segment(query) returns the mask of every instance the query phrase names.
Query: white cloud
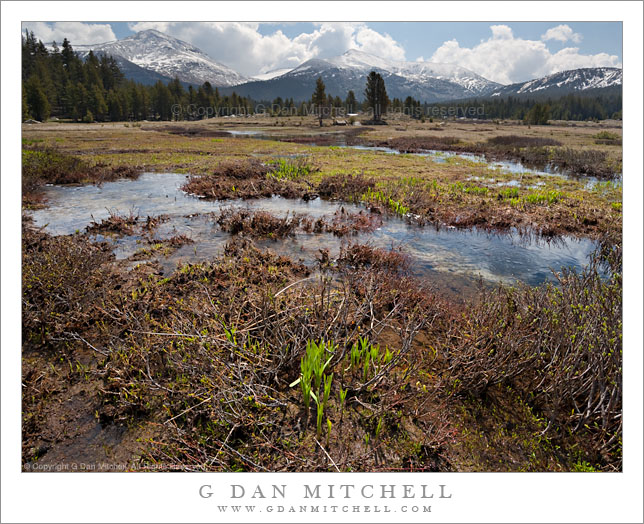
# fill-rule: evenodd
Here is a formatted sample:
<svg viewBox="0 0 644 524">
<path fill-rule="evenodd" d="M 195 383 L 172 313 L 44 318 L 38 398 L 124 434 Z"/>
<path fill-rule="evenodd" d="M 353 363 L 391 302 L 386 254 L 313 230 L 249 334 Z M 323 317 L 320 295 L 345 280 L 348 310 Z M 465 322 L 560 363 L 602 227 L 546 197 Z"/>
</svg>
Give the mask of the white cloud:
<svg viewBox="0 0 644 524">
<path fill-rule="evenodd" d="M 46 43 L 50 43 L 54 41 L 60 44 L 65 37 L 71 42 L 72 46 L 76 44 L 96 44 L 116 40 L 116 37 L 109 24 L 98 24 L 78 22 L 55 22 L 51 23 L 39 22 L 31 22 L 23 25 L 23 31 L 27 29 L 33 32 L 36 38 Z"/>
<path fill-rule="evenodd" d="M 505 25 L 494 25 L 490 27 L 493 35 L 492 38 L 498 40 L 508 40 L 513 39 L 513 34 L 512 30 L 509 26 Z"/>
<path fill-rule="evenodd" d="M 454 63 L 471 70 L 491 80 L 505 84 L 525 81 L 565 70 L 583 67 L 622 67 L 617 56 L 604 53 L 589 55 L 580 54 L 579 48 L 571 47 L 563 49 L 553 54 L 548 48 L 545 42 L 540 40 L 528 40 L 515 37 L 511 28 L 506 25 L 494 25 L 490 27 L 492 33 L 491 37 L 470 48 L 461 46 L 456 39 L 446 41 L 436 50 L 431 58 L 432 62 Z"/>
<path fill-rule="evenodd" d="M 201 23 L 177 22 L 161 22 L 157 23 L 143 22 L 128 25 L 133 30 L 156 29 L 188 42 L 201 49 L 215 60 L 231 67 L 243 74 L 251 76 L 259 73 L 282 68 L 292 68 L 311 58 L 326 58 L 341 54 L 350 49 L 356 49 L 390 59 L 401 60 L 405 58 L 404 49 L 389 35 L 376 32 L 363 23 L 324 23 L 316 24 L 311 32 L 305 33 L 289 38 L 279 29 L 268 35 L 261 35 L 258 23 L 205 22 Z"/>
<path fill-rule="evenodd" d="M 564 43 L 570 40 L 575 43 L 580 43 L 582 39 L 582 35 L 578 33 L 574 33 L 572 29 L 567 24 L 562 24 L 547 30 L 546 33 L 541 36 L 541 40 L 546 41 L 551 40 L 555 40 Z"/>
<path fill-rule="evenodd" d="M 622 67 L 616 56 L 610 55 L 606 53 L 599 53 L 595 55 L 583 55 L 579 54 L 579 48 L 571 47 L 563 49 L 551 56 L 548 62 L 548 66 L 550 70 L 549 74 L 554 72 L 572 69 L 594 67 Z"/>
<path fill-rule="evenodd" d="M 357 44 L 355 48 L 365 52 L 370 53 L 385 59 L 398 60 L 400 61 L 405 60 L 405 50 L 388 34 L 381 34 L 365 26 L 359 26 L 356 31 L 355 40 Z"/>
</svg>

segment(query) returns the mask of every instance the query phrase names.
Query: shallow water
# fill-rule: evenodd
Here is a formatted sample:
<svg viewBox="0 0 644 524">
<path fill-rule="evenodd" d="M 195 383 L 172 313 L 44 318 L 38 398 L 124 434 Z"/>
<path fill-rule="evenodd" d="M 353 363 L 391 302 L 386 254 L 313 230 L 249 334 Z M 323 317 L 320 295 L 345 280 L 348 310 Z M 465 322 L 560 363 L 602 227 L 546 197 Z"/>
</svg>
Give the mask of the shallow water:
<svg viewBox="0 0 644 524">
<path fill-rule="evenodd" d="M 492 234 L 478 230 L 461 231 L 452 228 L 441 230 L 429 227 L 422 228 L 395 217 L 383 217 L 383 226 L 374 232 L 339 238 L 329 233 L 319 234 L 300 233 L 285 240 L 259 240 L 258 245 L 292 257 L 313 266 L 321 249 L 328 249 L 332 258 L 337 256 L 343 241 L 367 243 L 375 247 L 400 249 L 410 257 L 411 269 L 415 275 L 430 279 L 439 287 L 456 291 L 473 287 L 479 278 L 489 283 L 523 281 L 533 286 L 552 279 L 551 268 L 557 270 L 564 266 L 578 269 L 585 265 L 594 246 L 591 241 L 562 238 L 556 242 L 528 241 L 515 234 Z M 110 212 L 122 214 L 134 213 L 143 218 L 164 214 L 170 216 L 170 220 L 159 225 L 153 236 L 159 240 L 182 234 L 189 236 L 195 243 L 182 246 L 169 256 L 159 259 L 166 275 L 183 263 L 209 259 L 221 253 L 230 235 L 220 230 L 210 213 L 233 206 L 267 211 L 281 217 L 288 213 L 305 214 L 314 218 L 332 215 L 341 208 L 353 213 L 365 210 L 359 206 L 317 199 L 307 202 L 277 197 L 245 201 L 209 201 L 186 194 L 180 188 L 186 180 L 187 175 L 145 173 L 136 180 L 124 180 L 106 183 L 101 186 L 50 186 L 44 189 L 50 206 L 31 212 L 35 225 L 55 235 L 83 231 L 92 220 L 99 221 L 109 216 Z M 117 258 L 126 258 L 147 245 L 139 236 L 114 237 L 109 235 L 94 235 L 97 240 L 106 240 L 114 243 Z"/>
<path fill-rule="evenodd" d="M 489 168 L 504 173 L 522 175 L 532 175 L 553 177 L 560 177 L 565 179 L 582 180 L 588 189 L 603 181 L 595 177 L 589 176 L 581 177 L 572 173 L 568 173 L 555 168 L 547 167 L 542 170 L 528 168 L 520 162 L 508 160 L 504 161 L 489 161 L 482 155 L 450 151 L 434 150 L 430 149 L 412 153 L 404 153 L 392 148 L 381 146 L 347 145 L 343 135 L 337 134 L 329 134 L 329 137 L 336 139 L 335 147 L 347 148 L 356 150 L 380 152 L 393 155 L 405 154 L 427 158 L 436 163 L 445 163 L 450 158 L 457 158 L 480 164 L 485 164 Z M 280 140 L 280 137 L 256 130 L 229 130 L 228 133 L 232 136 L 248 136 L 256 139 L 275 140 Z M 617 185 L 621 185 L 621 174 L 612 182 Z M 312 139 L 311 145 L 316 145 L 315 140 Z M 516 184 L 509 184 L 520 186 L 518 181 Z"/>
</svg>

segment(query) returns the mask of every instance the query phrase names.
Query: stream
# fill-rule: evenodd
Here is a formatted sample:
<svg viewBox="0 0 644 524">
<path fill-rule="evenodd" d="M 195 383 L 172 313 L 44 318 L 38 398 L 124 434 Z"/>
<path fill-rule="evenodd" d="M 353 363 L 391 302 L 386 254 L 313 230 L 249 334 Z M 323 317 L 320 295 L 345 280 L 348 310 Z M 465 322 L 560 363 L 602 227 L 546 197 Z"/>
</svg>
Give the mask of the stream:
<svg viewBox="0 0 644 524">
<path fill-rule="evenodd" d="M 476 230 L 436 229 L 432 227 L 420 227 L 398 217 L 384 216 L 382 226 L 373 232 L 337 237 L 330 233 L 309 233 L 299 232 L 292 237 L 278 240 L 262 239 L 255 243 L 314 267 L 320 249 L 328 249 L 332 258 L 336 258 L 343 242 L 358 242 L 385 249 L 400 249 L 409 256 L 412 274 L 429 280 L 439 288 L 456 293 L 475 287 L 479 278 L 489 284 L 523 282 L 532 285 L 554 280 L 551 269 L 558 270 L 562 267 L 583 268 L 595 246 L 591 240 L 565 237 L 550 241 L 527 239 L 514 232 L 497 234 Z M 30 212 L 35 225 L 54 235 L 72 234 L 83 231 L 93 221 L 100 222 L 112 213 L 138 215 L 142 221 L 148 216 L 169 215 L 169 220 L 159 225 L 153 234 L 155 239 L 165 239 L 181 234 L 189 236 L 194 242 L 181 247 L 169 255 L 158 257 L 164 273 L 168 275 L 181 264 L 209 259 L 221 253 L 231 236 L 220 229 L 212 215 L 225 208 L 236 207 L 267 211 L 279 217 L 295 213 L 317 218 L 330 217 L 341 208 L 350 213 L 367 212 L 362 206 L 316 199 L 307 202 L 276 197 L 242 201 L 209 201 L 187 194 L 180 189 L 188 175 L 168 173 L 145 173 L 135 180 L 122 180 L 96 185 L 72 186 L 47 186 L 44 190 L 49 206 Z M 95 234 L 93 238 L 113 243 L 116 257 L 123 260 L 149 245 L 139 236 L 118 236 Z"/>
</svg>

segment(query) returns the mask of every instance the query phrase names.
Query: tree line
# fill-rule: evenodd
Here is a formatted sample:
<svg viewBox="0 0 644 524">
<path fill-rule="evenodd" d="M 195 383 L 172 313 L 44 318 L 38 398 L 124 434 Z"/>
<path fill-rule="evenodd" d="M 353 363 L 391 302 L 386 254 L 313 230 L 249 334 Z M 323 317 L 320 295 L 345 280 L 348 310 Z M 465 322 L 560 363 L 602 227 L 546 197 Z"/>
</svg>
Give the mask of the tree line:
<svg viewBox="0 0 644 524">
<path fill-rule="evenodd" d="M 419 113 L 429 115 L 451 108 L 454 116 L 465 115 L 468 109 L 480 107 L 482 111 L 474 111 L 469 114 L 470 118 L 519 120 L 529 124 L 545 124 L 549 120 L 570 120 L 577 121 L 613 119 L 622 119 L 622 95 L 620 91 L 604 93 L 567 94 L 556 98 L 552 97 L 518 97 L 475 99 L 454 102 L 423 104 Z"/>
<path fill-rule="evenodd" d="M 51 49 L 35 38 L 33 32 L 26 32 L 22 39 L 22 110 L 23 120 L 34 119 L 41 121 L 51 117 L 89 122 L 98 121 L 197 119 L 212 115 L 201 108 L 213 108 L 219 116 L 246 110 L 252 113 L 254 102 L 235 93 L 223 96 L 208 81 L 196 88 L 191 85 L 186 88 L 177 78 L 165 83 L 159 80 L 153 85 L 145 85 L 125 78 L 114 58 L 103 54 L 99 56 L 91 51 L 82 60 L 74 50 L 70 42 L 65 38 L 60 47 L 54 42 Z"/>
<path fill-rule="evenodd" d="M 373 71 L 367 77 L 363 101 L 358 101 L 354 92 L 350 90 L 344 99 L 327 93 L 320 77 L 310 100 L 297 102 L 292 98 L 277 98 L 272 101 L 257 101 L 235 94 L 223 95 L 207 81 L 200 86 L 185 85 L 176 78 L 167 82 L 158 81 L 152 86 L 126 79 L 115 58 L 89 51 L 84 59 L 79 57 L 68 40 L 64 39 L 60 47 L 54 42 L 50 50 L 28 30 L 22 38 L 22 107 L 23 121 L 31 118 L 41 121 L 51 117 L 81 121 L 195 120 L 215 116 L 253 114 L 258 109 L 272 115 L 310 115 L 335 116 L 371 111 L 375 122 L 380 122 L 388 108 L 418 118 L 465 116 L 472 118 L 521 120 L 535 125 L 552 120 L 600 120 L 608 118 L 622 118 L 622 92 L 570 94 L 557 98 L 532 98 L 512 97 L 437 103 L 424 103 L 409 96 L 404 99 L 388 98 L 384 81 L 378 73 Z M 474 107 L 480 107 L 483 111 L 467 112 Z"/>
</svg>

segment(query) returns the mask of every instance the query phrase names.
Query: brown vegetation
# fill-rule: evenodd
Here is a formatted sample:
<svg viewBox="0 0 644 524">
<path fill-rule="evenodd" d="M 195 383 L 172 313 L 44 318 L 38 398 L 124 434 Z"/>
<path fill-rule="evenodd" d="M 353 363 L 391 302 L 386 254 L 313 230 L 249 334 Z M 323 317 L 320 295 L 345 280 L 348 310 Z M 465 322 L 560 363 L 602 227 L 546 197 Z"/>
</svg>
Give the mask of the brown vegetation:
<svg viewBox="0 0 644 524">
<path fill-rule="evenodd" d="M 294 234 L 300 223 L 300 217 L 296 215 L 279 218 L 265 211 L 255 211 L 229 208 L 221 211 L 220 215 L 216 219 L 220 227 L 225 231 L 233 235 L 243 234 L 254 237 L 267 237 L 275 239 L 282 238 Z"/>
<path fill-rule="evenodd" d="M 134 273 L 119 272 L 108 250 L 85 240 L 82 235 L 53 238 L 27 228 L 24 232 L 23 315 L 24 354 L 39 360 L 25 359 L 24 425 L 25 463 L 54 457 L 67 437 L 49 434 L 44 426 L 77 384 L 86 394 L 82 407 L 94 410 L 103 428 L 128 427 L 127 437 L 149 435 L 129 457 L 132 470 L 166 464 L 168 469 L 229 471 L 401 470 L 438 471 L 483 467 L 489 470 L 567 470 L 581 468 L 620 470 L 621 400 L 621 281 L 617 273 L 603 280 L 594 265 L 580 274 L 563 272 L 557 286 L 501 288 L 464 307 L 443 301 L 406 273 L 402 255 L 361 245 L 345 246 L 331 280 L 325 276 L 311 278 L 307 268 L 241 240 L 229 244 L 222 256 L 208 263 L 185 265 L 167 279 L 156 275 L 153 266 L 143 266 Z M 331 360 L 324 374 L 330 389 L 319 428 L 314 402 L 306 409 L 299 385 L 290 387 L 301 375 L 301 360 L 322 340 Z M 505 428 L 491 440 L 478 434 L 493 419 Z M 47 386 L 34 372 L 50 361 L 61 378 L 47 374 Z M 45 432 L 51 440 L 45 447 L 38 442 Z M 477 421 L 478 412 L 495 413 Z"/>
<path fill-rule="evenodd" d="M 199 165 L 184 190 L 214 200 L 258 197 L 321 198 L 364 203 L 368 210 L 313 219 L 305 216 L 276 217 L 263 211 L 225 210 L 217 219 L 222 228 L 236 235 L 221 256 L 202 263 L 184 265 L 165 277 L 154 256 L 193 242 L 185 234 L 159 240 L 153 233 L 167 217 L 112 216 L 89 225 L 87 233 L 52 237 L 23 223 L 22 282 L 23 334 L 23 466 L 72 462 L 127 464 L 129 469 L 235 471 L 522 471 L 621 470 L 622 344 L 621 203 L 608 186 L 595 192 L 555 186 L 542 193 L 511 187 L 493 187 L 460 178 L 460 173 L 415 173 L 412 160 L 402 158 L 393 170 L 358 166 L 351 175 L 336 167 L 341 159 L 357 162 L 348 150 L 318 152 L 329 169 L 320 177 L 306 160 L 272 163 L 273 150 L 262 160 L 229 160 L 242 153 L 221 149 L 192 125 L 172 131 L 162 146 L 163 133 L 143 133 L 139 141 L 131 139 L 135 130 L 122 131 L 109 166 L 85 130 L 62 149 L 26 149 L 23 153 L 23 190 L 35 203 L 41 184 L 97 182 L 138 174 L 134 157 L 163 170 Z M 322 248 L 316 272 L 288 258 L 257 248 L 251 239 L 323 232 L 344 236 L 377 229 L 382 213 L 392 213 L 421 224 L 525 232 L 553 236 L 567 233 L 600 239 L 596 258 L 584 272 L 558 272 L 556 285 L 482 288 L 473 300 L 448 301 L 412 275 L 404 254 L 359 243 L 344 243 L 336 260 Z M 571 149 L 548 137 L 476 137 L 474 146 L 455 136 L 426 137 L 420 136 L 371 139 L 406 152 L 431 149 L 472 152 L 609 177 L 611 159 L 605 150 Z M 90 232 L 141 236 L 143 249 L 127 260 L 116 261 L 110 245 L 90 241 Z M 305 366 L 317 349 L 327 363 L 318 382 L 309 382 L 317 400 L 305 399 Z M 239 139 L 244 155 L 288 145 Z M 309 154 L 308 149 L 293 145 L 279 154 Z M 348 130 L 347 141 L 359 141 L 362 130 Z M 68 154 L 78 148 L 90 162 Z M 144 150 L 146 157 L 126 155 Z"/>
<path fill-rule="evenodd" d="M 138 167 L 116 166 L 110 166 L 100 163 L 92 165 L 77 157 L 49 148 L 33 148 L 29 149 L 23 148 L 22 155 L 22 189 L 23 199 L 26 203 L 39 202 L 38 189 L 45 184 L 67 184 L 90 183 L 98 184 L 123 178 L 137 178 L 141 171 Z"/>
<path fill-rule="evenodd" d="M 255 160 L 245 160 L 222 164 L 213 174 L 191 177 L 183 188 L 186 192 L 209 199 L 217 200 L 262 198 L 278 195 L 288 198 L 312 198 L 313 194 L 307 186 L 293 181 L 268 176 L 275 168 Z"/>
<path fill-rule="evenodd" d="M 430 150 L 447 151 L 484 155 L 489 160 L 507 160 L 520 162 L 527 167 L 540 169 L 553 168 L 567 174 L 612 179 L 619 175 L 621 167 L 612 165 L 605 151 L 556 147 L 561 144 L 557 140 L 540 137 L 524 137 L 511 135 L 490 138 L 487 142 L 467 143 L 453 142 L 451 137 L 401 137 L 375 142 L 375 145 L 392 148 L 404 153 L 418 153 Z"/>
</svg>

